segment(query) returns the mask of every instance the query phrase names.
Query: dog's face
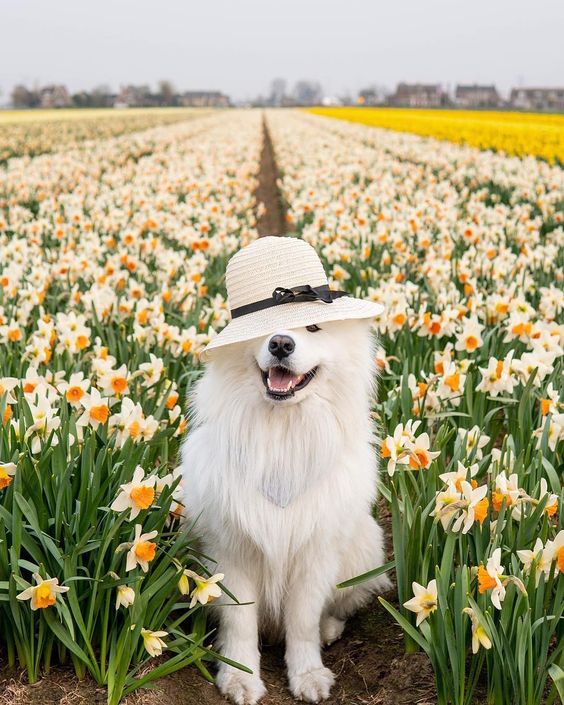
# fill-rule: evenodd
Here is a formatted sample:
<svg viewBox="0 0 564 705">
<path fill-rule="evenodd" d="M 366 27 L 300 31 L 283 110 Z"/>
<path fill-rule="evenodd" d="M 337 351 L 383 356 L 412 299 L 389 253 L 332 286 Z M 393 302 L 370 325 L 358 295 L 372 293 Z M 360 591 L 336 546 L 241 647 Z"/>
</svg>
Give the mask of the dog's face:
<svg viewBox="0 0 564 705">
<path fill-rule="evenodd" d="M 320 394 L 326 398 L 330 395 L 330 387 L 337 388 L 345 381 L 348 375 L 359 374 L 359 364 L 370 359 L 370 341 L 369 326 L 366 321 L 349 321 L 326 323 L 288 330 L 281 329 L 263 338 L 246 344 L 247 352 L 253 359 L 248 372 L 254 375 L 255 384 L 263 399 L 271 404 L 291 405 L 303 402 L 311 395 Z M 365 367 L 361 374 L 370 375 L 371 371 Z"/>
</svg>

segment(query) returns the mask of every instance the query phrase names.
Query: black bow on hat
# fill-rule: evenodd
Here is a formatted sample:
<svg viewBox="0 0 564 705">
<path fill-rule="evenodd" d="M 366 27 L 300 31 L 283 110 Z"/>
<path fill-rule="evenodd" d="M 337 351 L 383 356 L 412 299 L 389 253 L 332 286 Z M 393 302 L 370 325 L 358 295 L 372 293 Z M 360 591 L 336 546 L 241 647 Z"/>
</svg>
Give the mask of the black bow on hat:
<svg viewBox="0 0 564 705">
<path fill-rule="evenodd" d="M 231 315 L 233 319 L 251 313 L 282 304 L 298 302 L 308 302 L 319 301 L 328 304 L 332 303 L 334 299 L 349 295 L 348 292 L 331 290 L 328 285 L 323 285 L 316 287 L 307 284 L 290 288 L 278 287 L 273 291 L 271 297 L 239 307 L 231 311 Z"/>
</svg>

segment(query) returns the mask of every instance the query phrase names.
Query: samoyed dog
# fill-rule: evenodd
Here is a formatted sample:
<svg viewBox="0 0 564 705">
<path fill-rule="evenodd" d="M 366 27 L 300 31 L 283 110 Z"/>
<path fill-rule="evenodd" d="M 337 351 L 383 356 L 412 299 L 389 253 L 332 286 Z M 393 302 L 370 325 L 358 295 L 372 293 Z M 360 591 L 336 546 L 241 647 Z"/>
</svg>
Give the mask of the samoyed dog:
<svg viewBox="0 0 564 705">
<path fill-rule="evenodd" d="M 216 681 L 220 691 L 238 705 L 253 705 L 266 693 L 260 674 L 260 631 L 275 632 L 285 639 L 285 656 L 290 690 L 295 698 L 315 703 L 328 697 L 335 677 L 322 663 L 321 647 L 341 637 L 346 618 L 367 601 L 372 592 L 390 587 L 386 575 L 347 590 L 335 588 L 338 583 L 384 564 L 384 536 L 371 511 L 376 496 L 377 460 L 370 410 L 375 384 L 374 342 L 369 318 L 318 322 L 291 328 L 280 327 L 269 334 L 217 347 L 193 393 L 191 429 L 183 445 L 183 482 L 187 515 L 195 521 L 206 554 L 218 563 L 209 567 L 225 574 L 224 584 L 242 605 L 225 597 L 216 601 L 219 624 L 217 646 L 223 655 L 252 669 L 251 674 L 221 662 Z M 330 307 L 321 301 L 305 307 L 318 306 L 323 318 Z M 275 319 L 285 306 L 274 306 L 267 313 Z"/>
</svg>

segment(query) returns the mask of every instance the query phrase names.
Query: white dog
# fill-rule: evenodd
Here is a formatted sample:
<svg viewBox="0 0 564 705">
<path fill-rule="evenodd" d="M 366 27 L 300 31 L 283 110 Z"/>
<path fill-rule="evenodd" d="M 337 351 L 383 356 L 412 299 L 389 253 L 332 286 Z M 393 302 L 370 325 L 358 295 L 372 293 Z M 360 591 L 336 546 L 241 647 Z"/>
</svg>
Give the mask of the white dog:
<svg viewBox="0 0 564 705">
<path fill-rule="evenodd" d="M 372 591 L 389 586 L 386 576 L 350 589 L 336 590 L 336 584 L 379 566 L 384 562 L 382 531 L 370 513 L 375 497 L 377 462 L 369 407 L 376 373 L 369 316 L 381 311 L 379 305 L 347 297 L 328 299 L 326 285 L 309 271 L 303 276 L 305 254 L 321 266 L 314 251 L 302 241 L 288 238 L 264 238 L 236 254 L 228 268 L 228 289 L 233 321 L 208 348 L 209 364 L 194 393 L 194 421 L 183 448 L 183 471 L 187 514 L 196 520 L 206 554 L 214 559 L 225 576 L 225 585 L 244 606 L 223 603 L 217 611 L 220 619 L 219 646 L 222 654 L 253 669 L 251 674 L 221 663 L 217 678 L 219 689 L 237 704 L 255 704 L 266 692 L 260 676 L 259 632 L 273 627 L 285 636 L 289 687 L 296 698 L 314 702 L 327 698 L 335 677 L 322 663 L 320 647 L 340 637 L 347 617 L 366 601 Z M 264 287 L 264 296 L 237 286 L 259 265 L 251 266 L 255 253 L 274 264 L 256 285 Z M 287 323 L 299 316 L 305 325 L 272 327 L 280 317 Z M 298 262 L 291 256 L 276 264 L 281 249 L 287 255 L 299 250 Z M 274 304 L 264 306 L 277 287 L 283 291 Z M 255 335 L 264 324 L 272 331 L 265 335 Z M 313 285 L 303 286 L 305 276 L 314 279 Z"/>
</svg>

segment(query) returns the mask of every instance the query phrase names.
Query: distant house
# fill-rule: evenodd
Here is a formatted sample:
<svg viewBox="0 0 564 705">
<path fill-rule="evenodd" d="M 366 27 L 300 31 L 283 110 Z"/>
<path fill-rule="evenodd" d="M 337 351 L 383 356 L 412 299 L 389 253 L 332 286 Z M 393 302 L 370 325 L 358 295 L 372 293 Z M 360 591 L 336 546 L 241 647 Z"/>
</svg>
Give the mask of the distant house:
<svg viewBox="0 0 564 705">
<path fill-rule="evenodd" d="M 180 105 L 187 107 L 230 107 L 230 100 L 228 96 L 218 91 L 187 91 L 180 96 Z"/>
<path fill-rule="evenodd" d="M 114 103 L 114 107 L 118 108 L 129 107 L 149 107 L 158 105 L 158 101 L 156 97 L 152 95 L 148 85 L 126 85 L 120 87 L 120 91 L 117 96 Z"/>
<path fill-rule="evenodd" d="M 70 107 L 73 104 L 66 87 L 63 85 L 54 85 L 48 85 L 40 89 L 39 94 L 39 99 L 40 107 L 46 109 Z"/>
<path fill-rule="evenodd" d="M 465 108 L 501 107 L 502 101 L 494 85 L 480 85 L 476 84 L 468 85 L 459 85 L 456 86 L 455 95 L 455 102 L 457 106 Z"/>
<path fill-rule="evenodd" d="M 510 103 L 511 107 L 521 110 L 542 110 L 560 112 L 564 112 L 564 88 L 515 88 L 511 90 L 510 99 Z"/>
<path fill-rule="evenodd" d="M 388 102 L 392 105 L 414 107 L 439 107 L 447 102 L 447 96 L 443 91 L 440 84 L 415 84 L 399 83 L 394 94 L 388 97 Z"/>
</svg>

